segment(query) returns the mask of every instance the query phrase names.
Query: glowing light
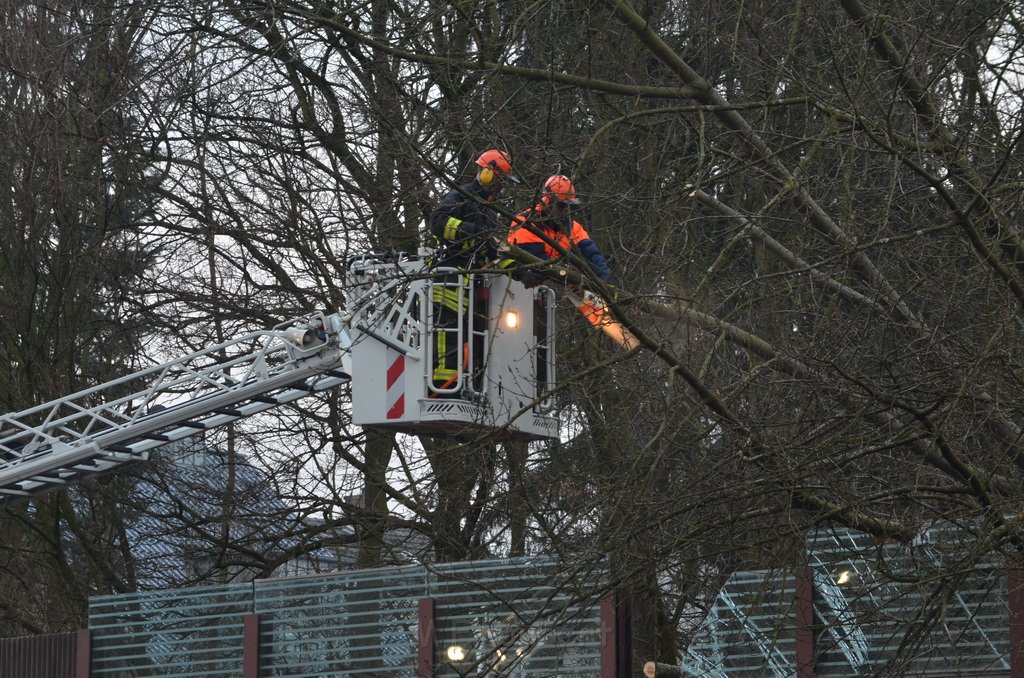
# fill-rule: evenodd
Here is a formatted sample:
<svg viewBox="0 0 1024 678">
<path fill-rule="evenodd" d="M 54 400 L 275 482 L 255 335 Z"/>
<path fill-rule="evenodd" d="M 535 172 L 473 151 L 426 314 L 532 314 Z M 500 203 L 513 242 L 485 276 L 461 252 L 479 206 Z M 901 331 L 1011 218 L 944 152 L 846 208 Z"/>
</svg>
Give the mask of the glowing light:
<svg viewBox="0 0 1024 678">
<path fill-rule="evenodd" d="M 843 570 L 836 575 L 836 583 L 839 585 L 844 585 L 850 582 L 852 578 L 852 573 L 848 570 Z"/>
<path fill-rule="evenodd" d="M 454 662 L 460 662 L 465 660 L 466 656 L 465 649 L 459 645 L 452 645 L 447 647 L 446 651 L 446 655 L 449 661 Z"/>
<path fill-rule="evenodd" d="M 508 311 L 505 315 L 505 323 L 508 328 L 513 329 L 517 328 L 519 325 L 519 316 L 518 312 L 514 311 Z"/>
</svg>

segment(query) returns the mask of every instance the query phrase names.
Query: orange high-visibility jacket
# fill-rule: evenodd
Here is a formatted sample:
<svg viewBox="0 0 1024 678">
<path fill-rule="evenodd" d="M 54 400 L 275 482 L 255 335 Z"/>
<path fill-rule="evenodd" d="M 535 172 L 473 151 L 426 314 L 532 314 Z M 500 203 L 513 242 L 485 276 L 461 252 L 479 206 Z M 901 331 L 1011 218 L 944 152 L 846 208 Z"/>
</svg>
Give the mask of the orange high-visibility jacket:
<svg viewBox="0 0 1024 678">
<path fill-rule="evenodd" d="M 597 276 L 607 281 L 610 277 L 610 270 L 603 255 L 580 223 L 567 217 L 558 218 L 545 216 L 542 211 L 542 204 L 515 215 L 512 224 L 512 229 L 508 237 L 510 243 L 516 245 L 541 259 L 555 259 L 562 255 L 559 251 L 530 230 L 521 226 L 527 221 L 540 230 L 567 252 L 575 245 L 583 256 L 588 259 Z"/>
</svg>

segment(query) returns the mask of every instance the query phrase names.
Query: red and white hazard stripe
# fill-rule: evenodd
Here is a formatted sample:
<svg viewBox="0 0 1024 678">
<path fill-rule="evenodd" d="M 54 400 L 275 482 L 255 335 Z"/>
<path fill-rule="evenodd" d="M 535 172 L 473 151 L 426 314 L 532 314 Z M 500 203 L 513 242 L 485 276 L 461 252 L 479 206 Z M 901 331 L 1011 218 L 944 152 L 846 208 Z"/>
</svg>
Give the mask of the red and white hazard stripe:
<svg viewBox="0 0 1024 678">
<path fill-rule="evenodd" d="M 387 354 L 388 366 L 386 374 L 386 419 L 399 419 L 404 416 L 405 406 L 404 400 L 405 390 L 405 355 L 388 349 Z"/>
</svg>

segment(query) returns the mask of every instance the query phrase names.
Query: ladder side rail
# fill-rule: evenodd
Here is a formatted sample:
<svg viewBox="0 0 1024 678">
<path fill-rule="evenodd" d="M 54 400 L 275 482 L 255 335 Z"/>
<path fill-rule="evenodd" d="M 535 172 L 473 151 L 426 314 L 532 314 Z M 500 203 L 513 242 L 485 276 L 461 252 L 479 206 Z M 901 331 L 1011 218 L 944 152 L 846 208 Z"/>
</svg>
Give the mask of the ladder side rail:
<svg viewBox="0 0 1024 678">
<path fill-rule="evenodd" d="M 485 300 L 481 299 L 477 291 L 477 278 L 471 275 L 468 285 L 469 305 L 467 320 L 470 335 L 468 356 L 469 360 L 466 371 L 471 393 L 487 391 L 482 373 L 490 361 L 490 355 L 493 348 L 493 340 L 490 317 L 493 312 L 491 308 L 490 290 L 488 288 Z M 479 352 L 480 364 L 476 364 L 477 352 L 476 345 L 478 341 L 480 345 Z M 475 383 L 475 376 L 477 372 L 481 373 L 479 384 Z M 481 329 L 476 329 L 479 321 Z M 478 305 L 482 305 L 483 309 L 478 309 Z M 482 314 L 478 319 L 478 313 Z M 489 286 L 489 281 L 485 282 Z"/>
<path fill-rule="evenodd" d="M 154 395 L 165 392 L 190 380 L 196 371 L 176 375 L 168 381 L 168 377 L 175 368 L 208 355 L 215 350 L 221 350 L 260 337 L 265 333 L 253 333 L 232 342 L 228 342 L 212 349 L 205 349 L 156 366 L 145 368 L 134 373 L 22 411 L 0 417 L 0 425 L 14 428 L 18 432 L 11 434 L 5 428 L 0 439 L 0 446 L 5 446 L 9 438 L 29 432 L 43 431 L 54 429 L 73 434 L 80 432 L 63 428 L 70 423 L 85 416 L 93 416 L 97 411 L 122 406 L 139 399 L 146 403 L 150 402 Z M 102 398 L 103 394 L 139 382 L 145 383 L 146 387 L 128 394 L 109 399 Z M 216 372 L 227 366 L 241 363 L 252 358 L 254 354 L 248 354 L 208 367 L 207 371 Z M 26 423 L 32 416 L 46 412 L 46 416 L 39 424 Z M 99 399 L 102 404 L 91 406 L 78 405 L 78 401 L 84 401 L 91 398 Z M 141 407 L 135 410 L 135 416 L 144 411 Z M 65 409 L 73 410 L 70 414 L 64 414 Z M 156 379 L 150 379 L 155 373 Z"/>
<path fill-rule="evenodd" d="M 190 421 L 216 409 L 223 408 L 257 397 L 340 364 L 340 358 L 332 355 L 325 361 L 308 362 L 302 366 L 290 365 L 284 370 L 263 380 L 254 380 L 221 393 L 207 394 L 197 399 L 183 402 L 130 423 L 102 431 L 90 438 L 83 437 L 78 439 L 101 448 L 150 434 L 186 421 Z M 24 458 L 26 462 L 37 459 L 43 460 L 52 455 L 48 449 L 42 448 Z M 77 461 L 81 455 L 70 452 L 62 457 L 65 461 Z M 51 441 L 68 445 L 78 441 Z M 158 439 L 159 444 L 166 442 Z M 80 453 L 87 456 L 87 451 Z M 193 433 L 198 429 L 192 428 Z"/>
<path fill-rule="evenodd" d="M 185 421 L 190 421 L 218 409 L 227 408 L 235 404 L 261 396 L 269 392 L 300 382 L 316 374 L 341 366 L 343 353 L 339 351 L 322 351 L 319 360 L 307 358 L 280 366 L 278 370 L 263 378 L 253 378 L 224 390 L 205 394 L 195 398 L 177 403 L 134 422 L 132 426 L 105 432 L 95 437 L 96 441 L 105 444 L 117 444 L 126 438 L 158 430 Z M 309 389 L 295 389 L 302 392 Z"/>
<path fill-rule="evenodd" d="M 549 394 L 537 407 L 537 411 L 542 414 L 550 414 L 555 406 L 554 398 L 550 395 L 554 390 L 558 382 L 556 374 L 555 295 L 554 290 L 545 286 L 539 286 L 535 292 L 535 297 L 540 303 L 540 308 L 534 311 L 544 314 L 542 336 L 537 336 L 539 359 L 544 361 L 544 381 L 539 384 L 538 395 Z M 540 364 L 536 368 L 540 373 Z"/>
<path fill-rule="evenodd" d="M 325 341 L 305 349 L 291 343 L 282 331 L 259 332 L 155 366 L 52 402 L 4 417 L 0 420 L 9 427 L 0 441 L 0 451 L 15 455 L 27 445 L 51 442 L 62 435 L 74 437 L 91 434 L 95 426 L 128 425 L 145 416 L 158 399 L 168 396 L 194 400 L 199 397 L 205 383 L 207 392 L 228 389 L 227 380 L 237 383 L 266 377 L 272 372 L 265 362 L 269 356 L 284 351 L 288 356 L 282 359 L 284 365 L 323 350 L 330 343 Z M 190 367 L 190 363 L 207 356 L 212 352 L 249 342 L 255 339 L 263 339 L 265 343 L 260 350 L 197 369 Z M 90 407 L 80 405 L 77 401 L 89 397 L 99 397 L 105 391 L 140 381 L 147 384 L 143 389 L 106 400 Z M 42 424 L 32 424 L 24 419 L 50 409 Z M 238 376 L 228 375 L 227 369 L 248 364 L 245 372 Z M 85 422 L 84 429 L 71 428 L 71 424 Z M 23 443 L 26 433 L 33 439 Z M 157 372 L 156 380 L 145 381 Z M 72 410 L 71 414 L 63 414 L 66 409 Z M 11 442 L 22 443 L 13 448 Z"/>
<path fill-rule="evenodd" d="M 21 413 L 6 417 L 6 423 L 19 429 L 18 435 L 31 434 L 33 439 L 28 443 L 51 442 L 63 436 L 88 436 L 96 427 L 117 426 L 132 423 L 147 415 L 148 410 L 161 398 L 171 395 L 188 398 L 188 393 L 182 393 L 182 387 L 191 387 L 193 399 L 199 391 L 193 386 L 198 375 L 221 374 L 226 365 L 234 366 L 246 363 L 257 357 L 258 353 L 238 357 L 225 363 L 209 366 L 202 370 L 183 369 L 175 372 L 173 367 L 184 367 L 175 362 L 160 371 L 155 380 L 145 382 L 145 388 L 90 406 L 82 406 L 75 400 L 78 394 L 46 404 L 50 407 L 47 417 L 38 425 L 22 421 Z M 89 396 L 102 396 L 103 391 L 129 384 L 133 379 L 119 379 L 117 386 L 109 383 L 98 389 L 91 390 Z M 139 381 L 146 380 L 154 371 L 150 369 L 141 371 L 130 376 Z M 8 447 L 9 436 L 0 440 L 0 448 Z M 181 360 L 194 359 L 202 355 L 191 354 Z M 81 428 L 72 428 L 73 424 L 80 424 Z M 206 383 L 216 383 L 207 378 Z"/>
<path fill-rule="evenodd" d="M 471 384 L 471 380 L 467 380 L 466 376 L 470 369 L 474 349 L 473 342 L 473 320 L 474 300 L 472 283 L 473 277 L 471 273 L 458 277 L 455 287 L 458 294 L 458 310 L 459 321 L 456 326 L 457 364 L 457 378 L 453 387 L 457 393 L 464 388 L 466 380 Z"/>
<path fill-rule="evenodd" d="M 215 346 L 206 348 L 172 360 L 145 368 L 124 376 L 108 381 L 98 385 L 86 388 L 72 394 L 13 413 L 0 416 L 0 425 L 7 421 L 20 419 L 47 411 L 59 402 L 74 401 L 101 394 L 105 391 L 155 373 L 168 370 L 182 362 L 196 359 L 247 342 L 251 342 L 268 334 L 267 330 L 261 330 L 224 342 Z"/>
<path fill-rule="evenodd" d="M 92 432 L 94 425 L 107 426 L 118 426 L 131 423 L 146 415 L 148 407 L 155 399 L 192 380 L 194 375 L 175 376 L 168 381 L 168 376 L 176 363 L 171 363 L 161 370 L 156 379 L 143 381 L 147 387 L 88 407 L 76 403 L 79 393 L 44 405 L 51 408 L 46 418 L 40 424 L 33 424 L 22 421 L 24 412 L 5 417 L 5 423 L 19 429 L 18 433 L 0 438 L 0 448 L 8 448 L 10 441 L 27 433 L 33 436 L 33 440 L 28 444 L 52 442 L 63 436 L 87 436 Z M 155 370 L 147 369 L 117 380 L 117 384 L 107 383 L 96 389 L 91 389 L 89 395 L 101 396 L 103 391 L 147 378 Z M 74 429 L 71 425 L 86 420 L 82 429 Z M 195 353 L 181 359 L 196 358 Z M 135 407 L 131 406 L 134 401 L 139 401 Z M 53 419 L 58 414 L 62 415 L 57 419 Z M 63 410 L 71 410 L 66 415 Z"/>
<path fill-rule="evenodd" d="M 146 408 L 156 397 L 165 396 L 172 393 L 184 399 L 178 402 L 189 402 L 220 392 L 229 392 L 234 386 L 268 378 L 274 371 L 267 363 L 267 358 L 283 350 L 288 354 L 285 365 L 322 351 L 329 345 L 323 341 L 305 350 L 294 344 L 281 332 L 270 331 L 261 334 L 268 340 L 259 350 L 198 369 L 192 368 L 184 361 L 179 366 L 180 374 L 170 381 L 163 383 L 154 382 L 145 394 L 138 394 L 142 399 L 141 406 L 134 410 L 133 420 L 146 415 Z M 243 366 L 243 372 L 231 375 L 230 369 Z M 128 400 L 135 396 L 124 396 L 121 400 Z M 169 406 L 175 403 L 153 403 Z"/>
<path fill-rule="evenodd" d="M 148 458 L 148 452 L 156 447 L 185 438 L 201 430 L 209 430 L 338 386 L 349 381 L 349 374 L 336 371 L 345 361 L 347 348 L 321 352 L 316 360 L 304 359 L 266 380 L 255 381 L 226 393 L 213 394 L 216 398 L 204 397 L 201 402 L 186 402 L 168 410 L 163 410 L 132 425 L 104 432 L 93 439 L 81 438 L 70 443 L 59 442 L 13 468 L 0 468 L 0 507 L 24 498 L 59 488 L 76 475 L 95 475 L 119 466 Z M 281 391 L 272 397 L 260 397 L 277 390 Z"/>
</svg>

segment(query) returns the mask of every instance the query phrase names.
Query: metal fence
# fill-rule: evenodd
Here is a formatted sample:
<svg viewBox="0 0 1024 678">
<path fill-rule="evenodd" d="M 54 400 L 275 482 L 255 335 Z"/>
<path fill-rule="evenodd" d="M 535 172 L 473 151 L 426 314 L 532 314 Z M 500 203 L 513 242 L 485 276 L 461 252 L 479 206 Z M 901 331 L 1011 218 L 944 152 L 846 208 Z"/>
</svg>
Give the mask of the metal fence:
<svg viewBox="0 0 1024 678">
<path fill-rule="evenodd" d="M 317 677 L 330 676 L 419 676 L 426 647 L 432 672 L 435 676 L 598 676 L 601 668 L 601 617 L 597 592 L 606 575 L 568 572 L 547 557 L 415 567 L 388 568 L 161 592 L 94 597 L 90 602 L 93 676 L 109 678 L 144 676 L 226 678 L 257 674 L 246 662 L 247 643 L 256 645 L 259 676 Z M 259 619 L 257 635 L 246 631 L 246 619 Z M 432 616 L 424 619 L 423 600 L 431 601 Z"/>
<path fill-rule="evenodd" d="M 83 646 L 86 658 L 88 651 L 88 632 L 71 632 L 66 633 L 3 639 L 0 643 L 0 678 L 51 678 L 76 675 L 76 669 L 82 668 L 79 661 L 79 648 Z"/>
<path fill-rule="evenodd" d="M 90 600 L 89 624 L 92 635 L 91 675 L 130 678 L 138 676 L 156 676 L 188 678 L 200 676 L 237 678 L 242 675 L 243 620 L 253 609 L 253 583 L 95 597 Z"/>
<path fill-rule="evenodd" d="M 798 675 L 825 677 L 876 676 L 1009 676 L 1014 667 L 1010 633 L 1011 609 L 1007 564 L 990 557 L 979 557 L 968 534 L 954 528 L 936 527 L 922 533 L 912 544 L 880 543 L 870 535 L 846 529 L 822 530 L 807 537 L 806 564 L 797 569 L 735 572 L 721 590 L 690 645 L 681 667 L 684 675 L 725 678 L 748 676 L 783 678 Z M 803 660 L 798 660 L 801 630 L 806 630 Z M 798 611 L 803 602 L 807 615 L 802 622 Z M 799 578 L 805 578 L 806 589 L 800 593 Z"/>
<path fill-rule="evenodd" d="M 435 636 L 440 662 L 434 666 L 437 678 L 472 675 L 537 676 L 598 676 L 600 671 L 601 619 L 594 588 L 605 578 L 589 572 L 566 572 L 555 560 L 545 559 L 502 564 L 484 561 L 460 563 L 432 572 L 430 596 L 435 602 L 436 622 Z"/>
<path fill-rule="evenodd" d="M 383 675 L 406 676 L 415 675 L 417 653 L 418 621 L 417 603 L 426 593 L 425 571 L 421 568 L 396 568 L 323 576 L 261 581 L 256 583 L 254 594 L 254 611 L 261 618 L 260 651 L 260 676 L 336 676 Z"/>
<path fill-rule="evenodd" d="M 735 572 L 721 588 L 688 652 L 684 665 L 685 675 L 718 678 L 737 676 L 784 678 L 798 675 L 796 663 L 796 646 L 795 579 L 791 573 L 770 571 Z"/>
</svg>

